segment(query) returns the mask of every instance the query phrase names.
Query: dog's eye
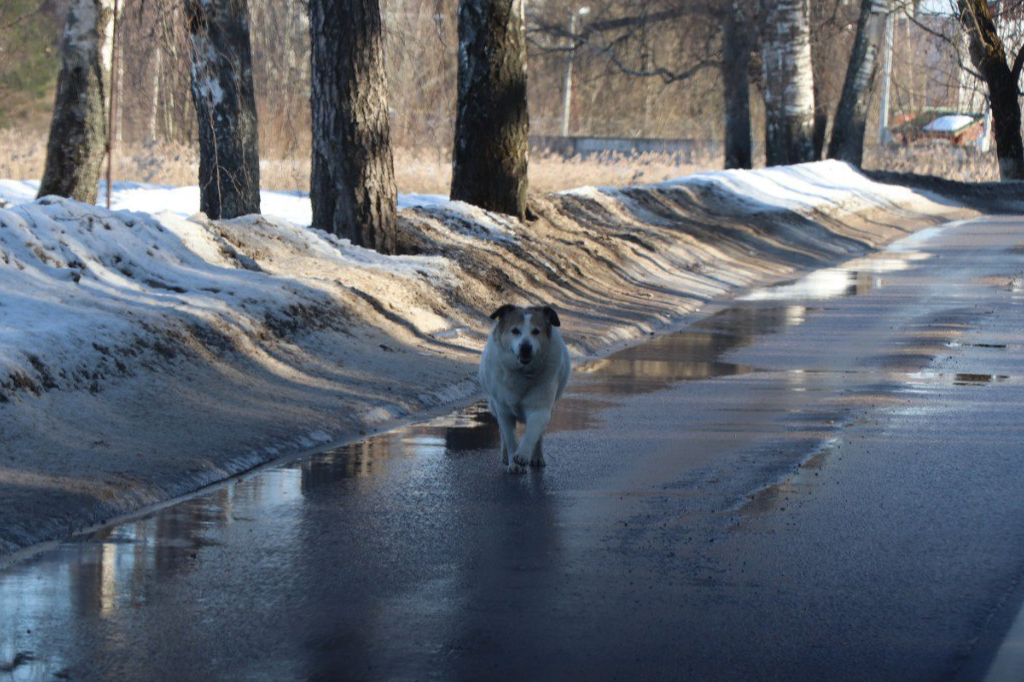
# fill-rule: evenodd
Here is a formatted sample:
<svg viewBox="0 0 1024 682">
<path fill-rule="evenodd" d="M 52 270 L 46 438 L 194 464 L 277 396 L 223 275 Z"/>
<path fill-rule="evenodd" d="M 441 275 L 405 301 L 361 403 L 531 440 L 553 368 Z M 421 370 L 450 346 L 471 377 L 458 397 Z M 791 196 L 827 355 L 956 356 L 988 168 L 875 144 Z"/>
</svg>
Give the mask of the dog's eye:
<svg viewBox="0 0 1024 682">
<path fill-rule="evenodd" d="M 517 336 L 521 334 L 521 332 L 519 328 L 513 328 L 511 331 L 512 334 Z"/>
<path fill-rule="evenodd" d="M 536 328 L 534 328 L 531 333 L 533 336 L 537 336 L 540 334 L 540 330 Z"/>
</svg>

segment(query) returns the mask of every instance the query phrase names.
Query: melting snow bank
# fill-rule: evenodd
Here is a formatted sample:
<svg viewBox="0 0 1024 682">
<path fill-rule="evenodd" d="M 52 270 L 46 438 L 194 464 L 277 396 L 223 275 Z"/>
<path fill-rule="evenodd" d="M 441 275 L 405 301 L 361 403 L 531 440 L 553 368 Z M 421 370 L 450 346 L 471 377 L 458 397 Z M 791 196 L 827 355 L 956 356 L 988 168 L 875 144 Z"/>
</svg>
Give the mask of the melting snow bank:
<svg viewBox="0 0 1024 682">
<path fill-rule="evenodd" d="M 0 213 L 0 555 L 202 487 L 272 459 L 317 447 L 474 396 L 476 358 L 485 338 L 489 312 L 504 302 L 551 302 L 560 307 L 565 333 L 577 358 L 663 327 L 725 292 L 859 254 L 923 226 L 964 215 L 964 210 L 935 196 L 870 181 L 842 163 L 827 162 L 779 169 L 706 173 L 651 187 L 584 189 L 537 198 L 530 206 L 538 219 L 528 224 L 434 197 L 404 197 L 401 218 L 405 256 L 385 257 L 280 218 L 252 217 L 220 222 L 181 217 L 188 188 L 122 187 L 121 205 L 175 210 L 158 214 L 107 210 L 52 197 L 33 202 L 25 183 L 0 182 L 0 196 L 11 205 Z M 302 197 L 282 213 L 301 223 Z"/>
</svg>

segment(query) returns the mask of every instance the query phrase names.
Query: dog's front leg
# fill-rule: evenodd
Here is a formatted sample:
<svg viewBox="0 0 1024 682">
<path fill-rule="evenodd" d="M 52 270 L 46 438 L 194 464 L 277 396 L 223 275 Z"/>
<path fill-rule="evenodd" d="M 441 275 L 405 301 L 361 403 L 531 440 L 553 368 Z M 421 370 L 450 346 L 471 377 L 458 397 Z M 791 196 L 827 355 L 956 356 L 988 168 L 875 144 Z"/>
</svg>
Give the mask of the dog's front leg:
<svg viewBox="0 0 1024 682">
<path fill-rule="evenodd" d="M 551 417 L 551 411 L 547 409 L 539 409 L 526 412 L 526 428 L 523 438 L 515 452 L 513 462 L 523 467 L 528 467 L 543 434 L 547 427 Z"/>
<path fill-rule="evenodd" d="M 504 465 L 509 465 L 511 469 L 514 465 L 510 464 L 509 457 L 517 452 L 515 420 L 511 412 L 506 409 L 499 406 L 492 406 L 492 409 L 498 422 L 501 442 L 501 463 Z"/>
</svg>

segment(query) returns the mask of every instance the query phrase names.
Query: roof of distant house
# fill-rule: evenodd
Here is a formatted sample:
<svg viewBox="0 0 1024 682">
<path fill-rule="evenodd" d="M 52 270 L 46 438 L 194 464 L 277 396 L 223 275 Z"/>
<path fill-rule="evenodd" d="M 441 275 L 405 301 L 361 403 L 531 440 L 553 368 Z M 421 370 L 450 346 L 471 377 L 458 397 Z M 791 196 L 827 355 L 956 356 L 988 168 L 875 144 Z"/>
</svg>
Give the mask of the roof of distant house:
<svg viewBox="0 0 1024 682">
<path fill-rule="evenodd" d="M 967 115 L 946 115 L 938 118 L 926 125 L 923 130 L 927 132 L 947 132 L 949 133 L 956 132 L 974 123 L 974 118 Z"/>
</svg>

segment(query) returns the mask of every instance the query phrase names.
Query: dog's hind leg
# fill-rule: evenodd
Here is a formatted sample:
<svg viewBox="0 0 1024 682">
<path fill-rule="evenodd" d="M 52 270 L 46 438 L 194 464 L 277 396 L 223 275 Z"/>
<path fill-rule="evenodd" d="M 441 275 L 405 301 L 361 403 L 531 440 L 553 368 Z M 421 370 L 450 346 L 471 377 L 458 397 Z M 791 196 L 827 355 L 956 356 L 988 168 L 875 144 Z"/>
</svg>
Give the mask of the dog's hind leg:
<svg viewBox="0 0 1024 682">
<path fill-rule="evenodd" d="M 502 465 L 507 465 L 509 460 L 509 450 L 506 445 L 504 436 L 499 429 L 500 443 L 500 461 Z"/>
<path fill-rule="evenodd" d="M 546 466 L 546 462 L 543 455 L 543 435 L 537 441 L 536 445 L 534 448 L 530 463 L 531 466 L 540 467 Z"/>
</svg>

